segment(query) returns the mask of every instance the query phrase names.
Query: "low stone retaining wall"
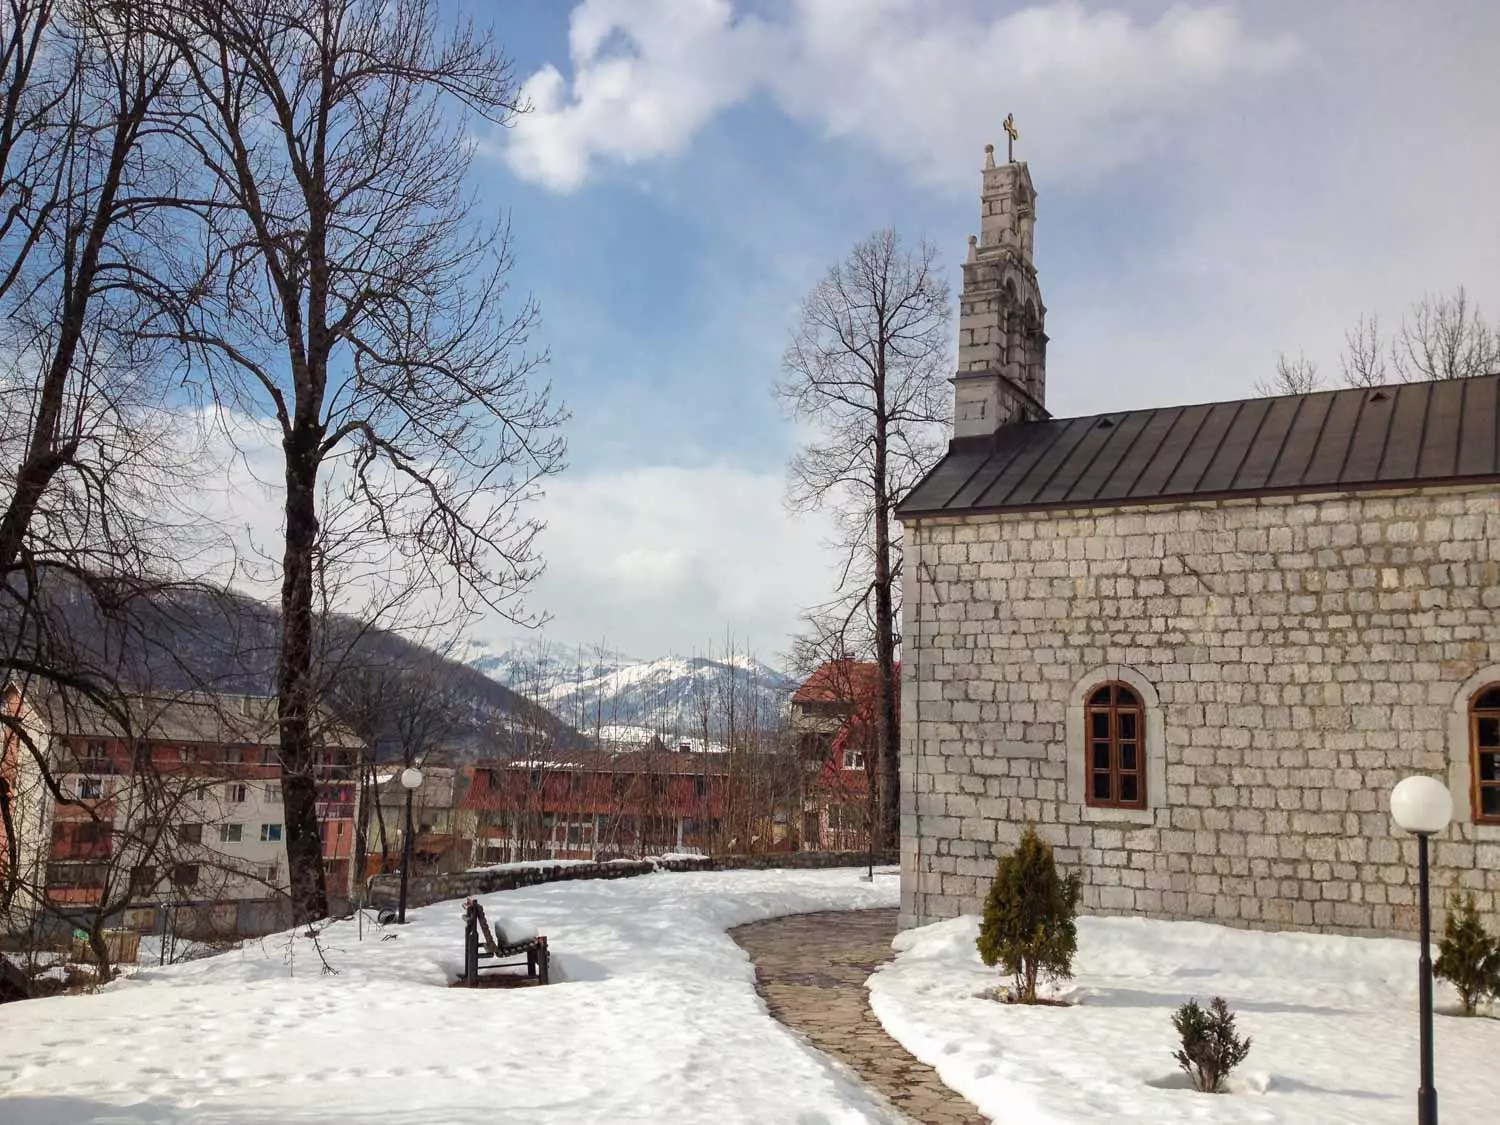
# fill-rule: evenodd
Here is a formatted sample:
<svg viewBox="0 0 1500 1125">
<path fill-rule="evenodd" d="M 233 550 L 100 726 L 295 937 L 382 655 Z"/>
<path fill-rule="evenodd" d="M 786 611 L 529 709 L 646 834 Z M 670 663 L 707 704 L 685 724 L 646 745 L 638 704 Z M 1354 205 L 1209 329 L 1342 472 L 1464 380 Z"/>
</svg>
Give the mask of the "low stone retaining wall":
<svg viewBox="0 0 1500 1125">
<path fill-rule="evenodd" d="M 784 852 L 729 856 L 652 858 L 485 869 L 412 877 L 408 887 L 408 906 L 417 907 L 448 899 L 464 898 L 546 883 L 583 879 L 612 879 L 643 875 L 656 871 L 684 872 L 741 869 L 815 869 L 864 866 L 869 858 L 866 852 Z M 400 875 L 388 874 L 371 877 L 369 903 L 378 908 L 396 908 L 399 899 Z M 896 852 L 875 854 L 877 867 L 898 863 Z"/>
</svg>

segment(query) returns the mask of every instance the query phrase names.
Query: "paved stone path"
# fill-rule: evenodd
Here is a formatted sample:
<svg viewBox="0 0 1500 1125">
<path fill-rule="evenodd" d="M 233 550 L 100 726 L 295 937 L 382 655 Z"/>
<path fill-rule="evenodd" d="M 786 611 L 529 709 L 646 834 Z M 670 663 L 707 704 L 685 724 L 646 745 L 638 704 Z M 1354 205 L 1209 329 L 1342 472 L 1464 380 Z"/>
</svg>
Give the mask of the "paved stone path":
<svg viewBox="0 0 1500 1125">
<path fill-rule="evenodd" d="M 934 1069 L 918 1061 L 885 1032 L 869 1008 L 865 982 L 877 966 L 893 957 L 890 942 L 896 931 L 896 909 L 798 914 L 732 929 L 731 935 L 750 956 L 756 968 L 757 988 L 775 1019 L 804 1034 L 813 1045 L 844 1063 L 903 1112 L 921 1125 L 987 1125 L 988 1121 L 974 1106 L 944 1085 Z"/>
</svg>

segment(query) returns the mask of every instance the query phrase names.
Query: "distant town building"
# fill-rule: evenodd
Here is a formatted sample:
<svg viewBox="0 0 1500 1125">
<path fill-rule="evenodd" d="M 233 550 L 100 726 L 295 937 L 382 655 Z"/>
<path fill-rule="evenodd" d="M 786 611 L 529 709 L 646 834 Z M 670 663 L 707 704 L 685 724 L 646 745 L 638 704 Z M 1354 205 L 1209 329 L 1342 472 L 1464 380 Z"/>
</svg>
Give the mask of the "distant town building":
<svg viewBox="0 0 1500 1125">
<path fill-rule="evenodd" d="M 228 935 L 274 930 L 282 921 L 288 880 L 275 699 L 195 693 L 123 699 L 120 713 L 52 695 L 29 699 L 11 687 L 5 705 L 46 761 L 55 792 L 17 729 L 9 730 L 0 758 L 0 778 L 17 827 L 16 868 L 6 873 L 10 885 L 22 888 L 13 896 L 4 925 L 13 931 L 109 903 L 126 902 L 117 924 L 146 930 L 160 926 L 160 909 L 193 918 L 195 927 Z M 315 771 L 327 886 L 336 899 L 350 894 L 360 745 L 332 722 L 318 723 Z"/>
<path fill-rule="evenodd" d="M 420 768 L 422 783 L 413 793 L 413 870 L 431 873 L 461 870 L 468 865 L 468 853 L 456 831 L 457 807 L 462 776 L 456 768 L 424 764 Z M 379 765 L 375 775 L 375 800 L 370 801 L 366 814 L 367 866 L 365 877 L 399 868 L 404 853 L 406 790 L 399 779 L 404 767 L 396 763 Z"/>
<path fill-rule="evenodd" d="M 801 846 L 803 850 L 860 850 L 869 846 L 871 776 L 877 747 L 874 724 L 878 710 L 879 669 L 875 663 L 840 658 L 822 663 L 792 696 L 790 722 L 804 779 L 801 797 Z"/>
<path fill-rule="evenodd" d="M 725 754 L 678 752 L 654 741 L 636 750 L 616 753 L 591 749 L 551 752 L 527 758 L 481 762 L 463 769 L 467 784 L 458 806 L 459 831 L 468 841 L 472 865 L 531 859 L 577 859 L 670 852 L 706 852 L 716 840 L 730 846 L 723 832 L 730 777 L 730 757 Z"/>
</svg>

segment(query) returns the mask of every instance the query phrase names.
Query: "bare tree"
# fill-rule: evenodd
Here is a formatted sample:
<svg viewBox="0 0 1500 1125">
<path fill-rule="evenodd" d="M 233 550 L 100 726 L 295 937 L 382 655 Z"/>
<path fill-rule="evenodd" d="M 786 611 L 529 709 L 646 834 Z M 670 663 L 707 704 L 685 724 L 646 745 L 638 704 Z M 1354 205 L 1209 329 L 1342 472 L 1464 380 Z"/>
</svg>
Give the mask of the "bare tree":
<svg viewBox="0 0 1500 1125">
<path fill-rule="evenodd" d="M 1321 383 L 1316 362 L 1308 359 L 1300 352 L 1294 360 L 1282 352 L 1278 357 L 1275 372 L 1271 378 L 1257 380 L 1254 385 L 1256 393 L 1263 396 L 1305 394 L 1319 389 Z"/>
<path fill-rule="evenodd" d="M 1352 387 L 1370 387 L 1382 385 L 1388 382 L 1388 374 L 1384 348 L 1377 316 L 1373 315 L 1361 316 L 1356 326 L 1345 333 L 1345 350 L 1341 359 L 1345 383 Z"/>
<path fill-rule="evenodd" d="M 1411 307 L 1391 342 L 1391 363 L 1398 376 L 1405 382 L 1455 379 L 1500 372 L 1500 328 L 1493 327 L 1483 320 L 1477 307 L 1471 303 L 1463 286 L 1459 286 L 1451 295 L 1436 296 L 1426 295 Z"/>
<path fill-rule="evenodd" d="M 788 500 L 797 509 L 828 508 L 835 514 L 843 562 L 838 584 L 839 599 L 829 610 L 847 622 L 862 616 L 868 623 L 880 676 L 878 749 L 882 843 L 893 843 L 900 833 L 896 655 L 899 641 L 896 631 L 902 553 L 892 515 L 894 505 L 938 457 L 943 425 L 949 418 L 949 290 L 941 275 L 935 250 L 926 243 L 910 252 L 889 229 L 864 240 L 807 295 L 784 360 L 784 378 L 777 388 L 796 418 L 811 425 L 818 434 L 792 459 Z"/>
<path fill-rule="evenodd" d="M 314 568 L 320 521 L 319 474 L 339 480 L 343 500 L 402 558 L 422 570 L 435 588 L 454 588 L 517 618 L 527 616 L 520 597 L 541 568 L 534 546 L 539 525 L 524 513 L 541 480 L 562 467 L 561 416 L 533 379 L 538 359 L 525 350 L 537 310 L 528 300 L 512 313 L 502 308 L 511 261 L 507 228 L 477 226 L 467 188 L 471 154 L 464 113 L 504 125 L 519 108 L 510 64 L 472 28 L 439 29 L 436 0 L 243 0 L 171 0 L 158 8 L 157 33 L 179 51 L 193 92 L 177 132 L 205 169 L 213 205 L 205 258 L 219 267 L 210 310 L 184 314 L 169 335 L 193 348 L 226 405 L 277 420 L 284 457 L 284 548 L 281 560 L 281 640 L 278 687 L 288 851 L 297 921 L 309 921 L 327 913 L 310 760 L 309 716 L 314 706 Z"/>
<path fill-rule="evenodd" d="M 66 540 L 76 549 L 107 535 L 116 543 L 160 534 L 142 516 L 161 513 L 162 480 L 177 448 L 161 405 L 166 386 L 162 353 L 139 331 L 167 305 L 190 304 L 194 285 L 173 252 L 177 232 L 196 211 L 181 194 L 179 160 L 154 125 L 159 104 L 173 96 L 173 51 L 148 36 L 142 24 L 146 5 L 120 0 L 101 5 L 54 0 L 12 0 L 0 15 L 0 299 L 5 315 L 0 328 L 0 464 L 5 500 L 0 506 L 0 572 L 12 573 L 25 552 L 39 550 L 32 528 L 41 519 L 53 547 Z"/>
</svg>

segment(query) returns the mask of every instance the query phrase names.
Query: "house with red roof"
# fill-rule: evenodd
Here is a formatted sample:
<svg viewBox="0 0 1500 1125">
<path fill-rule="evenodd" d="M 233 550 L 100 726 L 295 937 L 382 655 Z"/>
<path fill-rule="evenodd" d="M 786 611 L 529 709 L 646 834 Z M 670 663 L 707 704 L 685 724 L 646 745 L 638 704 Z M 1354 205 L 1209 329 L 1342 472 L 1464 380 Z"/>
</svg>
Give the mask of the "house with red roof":
<svg viewBox="0 0 1500 1125">
<path fill-rule="evenodd" d="M 805 850 L 858 850 L 868 847 L 871 805 L 876 765 L 879 667 L 872 662 L 841 658 L 823 662 L 792 696 L 790 722 L 805 775 L 802 803 L 801 847 Z"/>
</svg>

